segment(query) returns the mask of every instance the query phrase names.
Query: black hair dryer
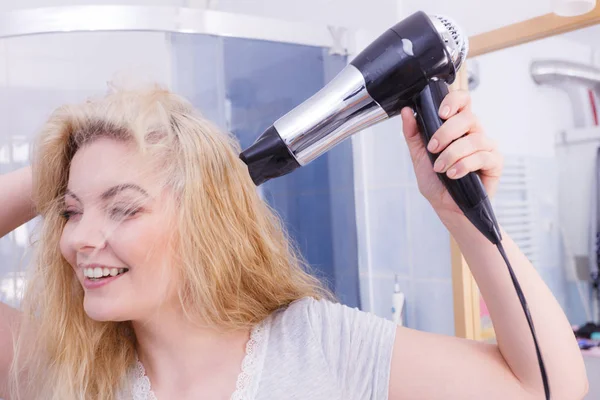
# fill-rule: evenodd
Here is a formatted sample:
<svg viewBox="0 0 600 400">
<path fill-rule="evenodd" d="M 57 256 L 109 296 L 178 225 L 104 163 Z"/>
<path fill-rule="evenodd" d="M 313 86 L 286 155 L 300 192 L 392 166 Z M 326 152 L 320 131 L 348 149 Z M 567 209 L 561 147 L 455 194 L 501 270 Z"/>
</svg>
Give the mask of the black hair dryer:
<svg viewBox="0 0 600 400">
<path fill-rule="evenodd" d="M 462 35 L 458 27 L 447 18 L 417 12 L 385 32 L 363 51 L 327 85 L 313 96 L 279 119 L 262 134 L 253 145 L 242 152 L 240 157 L 248 166 L 249 172 L 255 184 L 259 185 L 272 178 L 284 175 L 313 160 L 353 134 L 384 120 L 398 115 L 403 107 L 410 106 L 415 112 L 422 136 L 426 143 L 443 123 L 438 114 L 438 109 L 467 54 L 468 49 L 467 38 Z M 453 180 L 442 174 L 438 174 L 454 200 L 469 219 L 492 243 L 497 244 L 501 241 L 500 231 L 487 195 L 479 177 L 476 173 L 471 173 L 461 179 Z M 433 162 L 438 155 L 429 154 Z"/>
</svg>

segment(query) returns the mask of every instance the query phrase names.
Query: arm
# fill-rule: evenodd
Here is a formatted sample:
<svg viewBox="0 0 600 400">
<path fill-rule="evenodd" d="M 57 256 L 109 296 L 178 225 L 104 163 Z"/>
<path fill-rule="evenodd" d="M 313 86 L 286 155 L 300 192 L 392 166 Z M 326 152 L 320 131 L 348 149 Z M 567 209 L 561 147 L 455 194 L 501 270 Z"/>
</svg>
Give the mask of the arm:
<svg viewBox="0 0 600 400">
<path fill-rule="evenodd" d="M 32 186 L 31 169 L 28 167 L 0 176 L 0 206 L 0 238 L 19 226 L 33 218 L 35 213 L 31 198 Z M 8 376 L 13 357 L 13 339 L 20 321 L 20 312 L 0 302 L 0 398 L 8 398 Z"/>
<path fill-rule="evenodd" d="M 460 178 L 470 171 L 479 171 L 488 193 L 492 195 L 495 190 L 502 167 L 501 158 L 470 111 L 470 100 L 466 92 L 450 93 L 441 106 L 451 106 L 447 121 L 434 136 L 439 145 L 435 151 L 441 153 L 433 170 L 427 156 L 411 112 L 403 112 L 404 129 L 421 192 L 430 202 L 458 244 L 469 266 L 489 309 L 497 337 L 497 346 L 453 337 L 448 337 L 399 328 L 394 345 L 390 386 L 390 400 L 407 398 L 436 400 L 440 399 L 521 399 L 525 400 L 544 399 L 544 392 L 533 340 L 506 266 L 497 249 L 477 231 L 458 209 L 432 170 L 443 173 L 455 169 L 456 173 L 452 178 Z M 582 357 L 567 319 L 556 300 L 530 263 L 510 237 L 503 233 L 503 243 L 509 259 L 527 300 L 546 368 L 553 400 L 581 400 L 587 391 L 587 377 Z"/>
<path fill-rule="evenodd" d="M 4 175 L 0 175 L 0 203 L 3 207 L 0 207 L 0 237 L 2 237 L 19 226 L 35 217 L 35 213 L 31 198 L 32 192 L 32 180 L 30 166 Z"/>
<path fill-rule="evenodd" d="M 448 337 L 399 328 L 394 348 L 390 389 L 390 400 L 410 398 L 410 393 L 418 393 L 424 399 L 544 399 L 542 381 L 532 338 L 505 264 L 495 247 L 462 216 L 452 216 L 443 220 L 457 241 L 469 265 L 489 309 L 497 337 L 498 345 L 485 344 L 458 338 Z M 528 302 L 549 380 L 552 399 L 571 400 L 582 399 L 587 391 L 587 383 L 585 367 L 571 328 L 559 305 L 533 267 L 511 239 L 503 232 L 505 249 Z"/>
</svg>

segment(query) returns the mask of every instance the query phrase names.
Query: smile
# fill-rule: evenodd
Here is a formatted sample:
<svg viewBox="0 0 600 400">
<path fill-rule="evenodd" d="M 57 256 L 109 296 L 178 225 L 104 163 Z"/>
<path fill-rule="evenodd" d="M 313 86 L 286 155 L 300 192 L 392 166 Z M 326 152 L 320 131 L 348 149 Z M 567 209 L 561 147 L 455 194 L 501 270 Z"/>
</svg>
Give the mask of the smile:
<svg viewBox="0 0 600 400">
<path fill-rule="evenodd" d="M 99 267 L 89 268 L 83 268 L 83 275 L 87 278 L 93 280 L 100 280 L 108 277 L 112 277 L 123 274 L 130 269 L 125 268 Z"/>
<path fill-rule="evenodd" d="M 129 268 L 104 267 L 102 266 L 95 266 L 93 267 L 86 267 L 82 268 L 84 277 L 83 284 L 84 288 L 89 290 L 93 289 L 97 289 L 105 286 L 116 280 L 129 271 Z"/>
</svg>

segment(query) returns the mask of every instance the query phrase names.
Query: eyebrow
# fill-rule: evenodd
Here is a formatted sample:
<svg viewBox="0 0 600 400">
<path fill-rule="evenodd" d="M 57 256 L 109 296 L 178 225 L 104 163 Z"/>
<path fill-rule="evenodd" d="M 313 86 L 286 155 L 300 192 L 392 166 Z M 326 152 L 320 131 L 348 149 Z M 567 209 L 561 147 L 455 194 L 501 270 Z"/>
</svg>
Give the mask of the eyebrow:
<svg viewBox="0 0 600 400">
<path fill-rule="evenodd" d="M 126 190 L 134 190 L 138 192 L 146 197 L 150 197 L 148 193 L 143 189 L 137 185 L 129 183 L 123 184 L 117 185 L 112 187 L 107 190 L 100 196 L 102 200 L 107 200 L 115 196 L 119 193 Z M 81 200 L 70 190 L 66 188 L 65 195 L 71 196 L 76 200 L 81 203 Z"/>
</svg>

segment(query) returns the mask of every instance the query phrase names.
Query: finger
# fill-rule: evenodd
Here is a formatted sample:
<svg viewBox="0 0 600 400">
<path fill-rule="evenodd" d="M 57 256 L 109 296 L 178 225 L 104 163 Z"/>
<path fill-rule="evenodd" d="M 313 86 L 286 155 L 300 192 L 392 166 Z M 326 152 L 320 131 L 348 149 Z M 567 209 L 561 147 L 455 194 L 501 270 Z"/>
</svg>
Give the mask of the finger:
<svg viewBox="0 0 600 400">
<path fill-rule="evenodd" d="M 446 173 L 447 176 L 452 179 L 459 179 L 471 172 L 479 171 L 488 176 L 499 176 L 503 162 L 501 155 L 497 152 L 479 151 L 460 160 L 450 167 Z"/>
<path fill-rule="evenodd" d="M 404 135 L 410 156 L 413 161 L 418 158 L 421 153 L 425 152 L 425 144 L 421 138 L 418 125 L 413 110 L 407 107 L 405 107 L 400 113 L 402 116 L 402 130 L 404 131 Z"/>
<path fill-rule="evenodd" d="M 447 120 L 432 137 L 428 144 L 427 149 L 433 153 L 438 153 L 445 149 L 451 142 L 459 138 L 469 132 L 483 131 L 478 120 L 471 111 L 465 110 Z"/>
<path fill-rule="evenodd" d="M 425 145 L 421 137 L 414 113 L 410 108 L 404 108 L 401 112 L 403 123 L 403 129 L 410 156 L 413 163 L 415 163 L 426 154 Z"/>
<path fill-rule="evenodd" d="M 450 167 L 460 160 L 479 151 L 485 151 L 492 152 L 496 147 L 494 141 L 482 133 L 473 133 L 458 139 L 453 142 L 443 151 L 441 153 L 434 164 L 434 170 L 439 173 L 446 172 Z"/>
<path fill-rule="evenodd" d="M 412 109 L 408 107 L 405 107 L 401 110 L 401 114 L 403 126 L 403 131 L 406 139 L 411 139 L 416 136 L 417 138 L 419 135 L 418 126 Z"/>
<path fill-rule="evenodd" d="M 457 90 L 449 93 L 444 99 L 440 105 L 439 112 L 439 116 L 444 119 L 448 119 L 460 111 L 470 108 L 471 102 L 471 97 L 468 91 L 461 90 Z"/>
</svg>

